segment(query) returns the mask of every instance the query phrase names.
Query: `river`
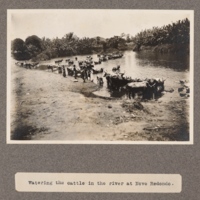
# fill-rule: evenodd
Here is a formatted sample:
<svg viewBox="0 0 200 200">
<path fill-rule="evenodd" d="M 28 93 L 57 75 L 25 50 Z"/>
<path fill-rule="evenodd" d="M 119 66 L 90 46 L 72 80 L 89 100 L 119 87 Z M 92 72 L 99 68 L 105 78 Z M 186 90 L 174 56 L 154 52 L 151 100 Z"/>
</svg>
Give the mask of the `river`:
<svg viewBox="0 0 200 200">
<path fill-rule="evenodd" d="M 122 53 L 125 55 L 121 58 L 113 60 L 110 60 L 103 62 L 99 65 L 95 65 L 95 69 L 103 68 L 106 72 L 112 72 L 112 68 L 120 65 L 121 73 L 125 72 L 125 76 L 130 76 L 133 78 L 162 78 L 166 79 L 165 84 L 168 88 L 173 88 L 175 83 L 182 79 L 185 80 L 189 80 L 189 56 L 187 55 L 182 56 L 177 54 L 164 54 L 152 52 L 140 52 L 126 51 Z M 110 97 L 111 93 L 106 89 L 106 79 L 104 78 L 104 86 L 100 88 L 95 94 L 97 95 Z M 58 59 L 53 59 L 46 61 L 41 62 L 41 64 L 55 64 L 55 60 L 59 60 Z M 69 58 L 75 60 L 75 55 L 70 57 L 64 57 L 63 62 L 59 64 L 61 65 L 67 64 L 65 60 Z M 96 84 L 97 82 L 96 76 L 102 77 L 104 74 L 98 74 L 91 77 Z M 82 56 L 76 56 L 80 60 L 85 60 L 87 55 Z M 93 61 L 97 61 L 98 59 L 97 55 L 93 53 Z"/>
</svg>

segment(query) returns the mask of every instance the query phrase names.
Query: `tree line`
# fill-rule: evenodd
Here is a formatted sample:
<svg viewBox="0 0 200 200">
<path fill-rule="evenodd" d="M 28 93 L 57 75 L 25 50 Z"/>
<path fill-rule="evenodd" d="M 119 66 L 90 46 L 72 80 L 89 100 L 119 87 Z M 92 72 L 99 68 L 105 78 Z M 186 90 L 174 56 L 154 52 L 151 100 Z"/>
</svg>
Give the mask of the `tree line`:
<svg viewBox="0 0 200 200">
<path fill-rule="evenodd" d="M 145 46 L 153 46 L 165 44 L 185 45 L 189 45 L 190 39 L 190 23 L 188 19 L 186 18 L 187 19 L 176 21 L 178 22 L 170 24 L 159 28 L 160 27 L 153 27 L 152 29 L 148 29 L 140 32 L 133 38 L 133 41 L 137 47 L 136 49 L 139 49 L 142 45 Z"/>
<path fill-rule="evenodd" d="M 35 35 L 30 36 L 25 39 L 25 41 L 19 38 L 13 39 L 12 44 L 11 50 L 13 57 L 17 60 L 30 60 L 28 59 L 37 60 L 47 60 L 53 58 L 68 56 L 89 54 L 102 51 L 106 51 L 109 48 L 113 48 L 117 50 L 120 45 L 126 45 L 126 39 L 122 38 L 123 37 L 116 36 L 106 39 L 100 37 L 90 38 L 86 37 L 82 38 L 77 37 L 72 31 L 60 39 L 58 38 L 50 39 L 45 37 L 41 38 Z"/>
<path fill-rule="evenodd" d="M 105 39 L 100 37 L 88 38 L 89 37 L 80 38 L 72 32 L 65 34 L 62 38 L 58 38 L 50 39 L 45 37 L 41 38 L 35 35 L 29 36 L 24 41 L 19 38 L 13 39 L 11 48 L 12 56 L 17 60 L 27 60 L 32 59 L 33 61 L 42 60 L 48 60 L 54 58 L 67 56 L 78 55 L 90 54 L 94 53 L 105 52 L 109 49 L 118 50 L 127 50 L 127 44 L 132 43 L 135 45 L 134 50 L 139 50 L 141 46 L 154 46 L 162 44 L 174 44 L 189 45 L 190 35 L 190 21 L 186 18 L 187 19 L 176 21 L 178 22 L 161 27 L 155 27 L 140 32 L 133 37 L 128 34 L 127 35 L 123 33 L 119 36 L 114 36 L 110 38 Z"/>
</svg>

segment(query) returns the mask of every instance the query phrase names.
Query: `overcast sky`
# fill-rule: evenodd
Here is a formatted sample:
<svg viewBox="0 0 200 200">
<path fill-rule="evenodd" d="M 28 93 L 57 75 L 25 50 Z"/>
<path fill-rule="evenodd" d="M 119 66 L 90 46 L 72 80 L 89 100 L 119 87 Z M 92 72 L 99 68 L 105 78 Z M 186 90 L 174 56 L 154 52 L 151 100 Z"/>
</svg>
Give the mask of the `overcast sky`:
<svg viewBox="0 0 200 200">
<path fill-rule="evenodd" d="M 161 26 L 187 18 L 190 20 L 190 11 L 180 11 L 176 10 L 172 11 L 160 10 L 91 10 L 81 10 L 75 9 L 73 10 L 8 10 L 8 35 L 11 40 L 18 38 L 25 40 L 28 36 L 35 35 L 52 39 L 57 37 L 59 38 L 63 37 L 66 33 L 73 32 L 79 37 L 94 37 L 98 36 L 102 37 L 107 38 L 111 37 L 115 35 L 121 35 L 121 33 L 129 34 L 133 36 L 142 30 L 150 28 L 154 26 L 162 27 Z"/>
</svg>

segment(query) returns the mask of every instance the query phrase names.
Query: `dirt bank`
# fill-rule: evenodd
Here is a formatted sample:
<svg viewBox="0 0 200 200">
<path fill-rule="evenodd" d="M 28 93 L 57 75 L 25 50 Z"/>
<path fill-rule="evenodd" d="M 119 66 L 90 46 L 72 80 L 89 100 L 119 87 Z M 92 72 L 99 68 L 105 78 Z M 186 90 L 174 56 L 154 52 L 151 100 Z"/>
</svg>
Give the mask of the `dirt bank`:
<svg viewBox="0 0 200 200">
<path fill-rule="evenodd" d="M 40 70 L 30 70 L 19 67 L 13 64 L 11 70 L 12 71 L 11 82 L 12 87 L 11 94 L 11 139 L 16 140 L 86 140 L 117 141 L 121 140 L 134 141 L 189 141 L 189 126 L 188 119 L 189 99 L 180 97 L 177 91 L 179 84 L 177 83 L 174 93 L 165 93 L 164 96 L 157 101 L 153 100 L 138 103 L 137 100 L 115 99 L 109 99 L 96 97 L 92 92 L 98 89 L 97 85 L 89 81 L 83 83 L 82 79 L 78 79 L 78 82 L 74 82 L 74 77 L 63 77 L 59 74 Z"/>
</svg>

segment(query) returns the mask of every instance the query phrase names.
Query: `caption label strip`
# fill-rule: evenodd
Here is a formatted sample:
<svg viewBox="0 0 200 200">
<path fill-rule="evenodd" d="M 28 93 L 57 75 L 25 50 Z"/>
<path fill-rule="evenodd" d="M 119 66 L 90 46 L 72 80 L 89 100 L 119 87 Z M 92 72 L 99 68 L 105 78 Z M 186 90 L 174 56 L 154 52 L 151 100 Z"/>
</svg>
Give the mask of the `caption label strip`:
<svg viewBox="0 0 200 200">
<path fill-rule="evenodd" d="M 86 173 L 15 173 L 15 186 L 17 191 L 22 192 L 76 192 L 115 193 L 180 193 L 182 188 L 182 179 L 181 175 L 177 174 L 112 174 Z"/>
</svg>

